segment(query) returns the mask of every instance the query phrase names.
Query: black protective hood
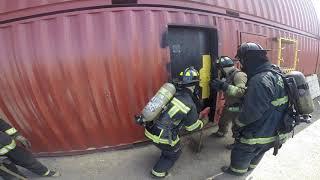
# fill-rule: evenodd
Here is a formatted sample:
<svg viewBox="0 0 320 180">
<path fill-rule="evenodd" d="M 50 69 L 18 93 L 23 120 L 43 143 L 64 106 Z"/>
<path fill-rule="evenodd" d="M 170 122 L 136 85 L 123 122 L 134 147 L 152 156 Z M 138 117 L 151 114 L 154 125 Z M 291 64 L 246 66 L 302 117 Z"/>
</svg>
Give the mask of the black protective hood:
<svg viewBox="0 0 320 180">
<path fill-rule="evenodd" d="M 253 53 L 247 53 L 246 57 L 243 61 L 242 66 L 242 71 L 246 73 L 249 79 L 256 74 L 260 72 L 265 68 L 272 68 L 269 59 L 264 54 L 252 52 Z"/>
</svg>

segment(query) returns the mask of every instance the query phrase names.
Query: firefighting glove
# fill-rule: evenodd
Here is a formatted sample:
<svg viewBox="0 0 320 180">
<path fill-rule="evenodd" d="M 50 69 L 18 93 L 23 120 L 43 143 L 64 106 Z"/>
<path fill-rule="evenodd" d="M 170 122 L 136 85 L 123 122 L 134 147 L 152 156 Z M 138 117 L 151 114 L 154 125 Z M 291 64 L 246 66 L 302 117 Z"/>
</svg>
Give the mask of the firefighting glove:
<svg viewBox="0 0 320 180">
<path fill-rule="evenodd" d="M 223 81 L 218 79 L 213 79 L 215 80 L 212 80 L 211 84 L 211 88 L 218 91 L 220 90 L 225 91 L 228 89 L 229 84 Z"/>
<path fill-rule="evenodd" d="M 27 140 L 24 136 L 20 135 L 19 135 L 15 137 L 15 140 L 21 143 L 25 148 L 30 149 L 31 148 L 31 144 L 30 141 Z"/>
</svg>

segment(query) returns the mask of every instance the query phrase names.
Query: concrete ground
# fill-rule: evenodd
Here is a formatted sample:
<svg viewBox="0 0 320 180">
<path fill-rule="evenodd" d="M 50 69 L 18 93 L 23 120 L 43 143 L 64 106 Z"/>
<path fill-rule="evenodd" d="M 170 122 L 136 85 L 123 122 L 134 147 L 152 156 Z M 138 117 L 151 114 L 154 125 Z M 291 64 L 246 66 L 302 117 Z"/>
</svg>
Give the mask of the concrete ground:
<svg viewBox="0 0 320 180">
<path fill-rule="evenodd" d="M 77 156 L 50 158 L 42 158 L 40 159 L 44 164 L 57 169 L 63 173 L 61 177 L 54 179 L 65 180 L 120 180 L 124 179 L 135 180 L 146 180 L 151 179 L 149 174 L 150 170 L 160 155 L 160 151 L 151 144 L 146 146 L 127 150 L 113 151 Z M 306 125 L 299 127 L 300 130 L 305 128 L 292 139 L 288 140 L 280 150 L 276 157 L 272 155 L 272 151 L 267 153 L 257 168 L 250 174 L 244 177 L 232 177 L 225 174 L 216 176 L 214 179 L 232 179 L 269 180 L 284 179 L 293 180 L 297 179 L 320 180 L 320 121 L 314 121 L 314 123 L 305 129 Z M 232 142 L 230 135 L 226 138 L 219 139 L 207 136 L 211 133 L 216 131 L 218 127 L 214 127 L 205 131 L 206 137 L 204 140 L 204 146 L 200 154 L 194 153 L 192 149 L 193 139 L 199 138 L 199 133 L 189 136 L 184 137 L 182 141 L 183 145 L 183 153 L 170 173 L 168 180 L 204 180 L 211 176 L 221 173 L 219 168 L 230 163 L 230 151 L 226 150 L 224 146 L 228 143 Z M 33 179 L 41 180 L 52 178 L 40 178 L 27 172 L 27 175 Z M 320 108 L 318 108 L 314 114 L 314 119 L 320 119 Z M 317 108 L 320 104 L 319 101 L 316 101 Z"/>
</svg>

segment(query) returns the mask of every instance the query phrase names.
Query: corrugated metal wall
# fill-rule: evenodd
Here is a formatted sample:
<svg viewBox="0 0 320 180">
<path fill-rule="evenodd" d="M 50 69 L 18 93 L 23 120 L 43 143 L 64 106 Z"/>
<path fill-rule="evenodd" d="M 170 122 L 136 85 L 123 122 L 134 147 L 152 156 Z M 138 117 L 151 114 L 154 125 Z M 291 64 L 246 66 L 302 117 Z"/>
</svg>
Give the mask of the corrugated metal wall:
<svg viewBox="0 0 320 180">
<path fill-rule="evenodd" d="M 79 14 L 32 21 L 0 28 L 0 59 L 1 79 L 0 106 L 3 112 L 12 123 L 32 140 L 35 152 L 83 150 L 92 147 L 112 146 L 134 142 L 142 139 L 143 134 L 140 128 L 133 123 L 134 113 L 138 112 L 146 101 L 166 79 L 165 67 L 169 57 L 165 49 L 160 49 L 159 36 L 165 27 L 158 24 L 161 14 L 150 11 L 121 11 L 115 12 L 83 13 Z"/>
<path fill-rule="evenodd" d="M 318 34 L 318 30 L 319 28 L 315 22 L 317 21 L 317 16 L 312 3 L 310 0 L 187 0 L 191 1 L 208 4 L 225 8 L 234 10 L 256 16 L 261 17 L 267 20 L 270 20 L 293 27 L 315 34 Z"/>
<path fill-rule="evenodd" d="M 6 13 L 20 10 L 29 8 L 42 6 L 49 5 L 71 1 L 80 1 L 78 0 L 1 0 L 0 3 L 0 14 L 2 13 Z"/>
<path fill-rule="evenodd" d="M 210 11 L 210 6 L 218 7 L 228 9 L 247 14 L 263 18 L 268 21 L 272 21 L 314 34 L 319 34 L 319 27 L 317 21 L 317 15 L 312 3 L 310 0 L 184 0 L 182 3 L 181 0 L 137 0 L 138 4 L 148 4 L 171 5 L 188 6 L 201 9 L 201 5 L 205 5 Z M 5 15 L 12 12 L 12 16 L 3 16 L 6 18 L 0 20 L 9 19 L 16 16 L 14 15 L 20 10 L 27 11 L 32 8 L 40 8 L 50 6 L 51 11 L 56 11 L 59 9 L 70 9 L 88 6 L 107 5 L 111 5 L 111 0 L 2 0 L 0 3 L 0 14 Z M 33 10 L 28 13 L 28 15 L 37 14 L 43 12 L 43 11 Z M 44 8 L 44 12 L 49 10 Z M 187 4 L 188 2 L 192 2 L 192 4 Z"/>
<path fill-rule="evenodd" d="M 277 42 L 272 39 L 281 36 L 299 39 L 300 58 L 299 69 L 308 74 L 314 73 L 316 65 L 317 51 L 319 45 L 316 39 L 309 37 L 253 22 L 225 16 L 180 9 L 145 7 L 125 8 L 120 8 L 79 11 L 23 20 L 1 25 L 0 30 L 0 107 L 2 116 L 9 120 L 33 142 L 35 152 L 66 152 L 99 148 L 128 144 L 143 140 L 143 130 L 133 123 L 133 117 L 167 78 L 166 64 L 170 61 L 169 49 L 161 47 L 162 36 L 167 29 L 167 24 L 174 24 L 215 27 L 219 30 L 219 54 L 233 56 L 240 41 L 240 32 L 244 32 L 264 36 L 267 46 L 273 50 L 269 55 L 275 60 L 277 56 Z"/>
</svg>

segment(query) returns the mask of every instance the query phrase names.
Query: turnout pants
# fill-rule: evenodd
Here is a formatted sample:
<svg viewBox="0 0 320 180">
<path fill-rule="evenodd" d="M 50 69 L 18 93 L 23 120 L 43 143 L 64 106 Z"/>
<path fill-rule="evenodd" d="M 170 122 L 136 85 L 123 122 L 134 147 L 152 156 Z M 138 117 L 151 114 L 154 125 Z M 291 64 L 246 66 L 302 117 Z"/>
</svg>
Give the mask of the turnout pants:
<svg viewBox="0 0 320 180">
<path fill-rule="evenodd" d="M 10 161 L 14 164 L 25 168 L 34 173 L 38 175 L 43 176 L 47 175 L 49 173 L 49 169 L 41 163 L 36 159 L 35 159 L 31 153 L 24 148 L 19 146 L 16 146 L 16 148 L 8 152 L 8 153 L 4 155 L 7 156 Z"/>
<path fill-rule="evenodd" d="M 261 160 L 263 157 L 266 151 L 273 147 L 273 144 L 255 145 L 250 145 L 237 142 L 236 143 L 231 152 L 231 161 L 230 170 L 234 172 L 234 173 L 243 174 L 247 172 L 247 171 L 255 168 Z"/>
<path fill-rule="evenodd" d="M 224 135 L 227 134 L 229 127 L 230 123 L 235 121 L 238 116 L 239 116 L 239 112 L 233 112 L 228 110 L 228 107 L 225 107 L 223 110 L 220 120 L 218 124 L 219 128 L 218 132 Z"/>
<path fill-rule="evenodd" d="M 13 171 L 19 174 L 17 167 L 14 165 L 17 165 L 27 169 L 36 174 L 41 176 L 45 176 L 50 172 L 48 168 L 43 165 L 37 160 L 33 157 L 32 153 L 27 150 L 26 149 L 15 144 L 15 141 L 8 135 L 0 131 L 0 135 L 1 153 L 2 151 L 1 156 L 4 156 L 8 158 L 3 162 L 3 165 L 12 171 Z M 0 176 L 4 176 L 4 172 L 0 172 Z"/>
<path fill-rule="evenodd" d="M 161 155 L 159 159 L 154 166 L 151 173 L 155 176 L 158 177 L 164 177 L 168 174 L 167 173 L 173 166 L 178 159 L 182 152 L 181 149 L 181 145 L 179 141 L 175 146 L 171 146 L 166 144 L 153 144 L 156 146 L 161 150 Z"/>
</svg>

